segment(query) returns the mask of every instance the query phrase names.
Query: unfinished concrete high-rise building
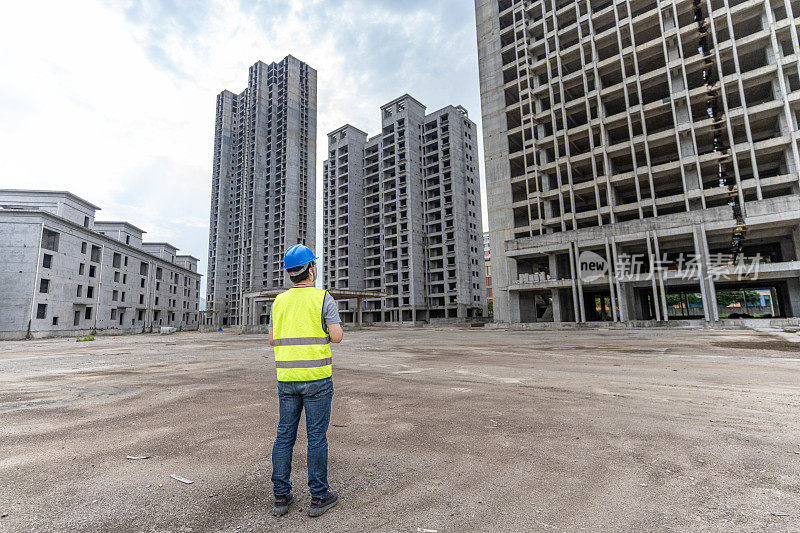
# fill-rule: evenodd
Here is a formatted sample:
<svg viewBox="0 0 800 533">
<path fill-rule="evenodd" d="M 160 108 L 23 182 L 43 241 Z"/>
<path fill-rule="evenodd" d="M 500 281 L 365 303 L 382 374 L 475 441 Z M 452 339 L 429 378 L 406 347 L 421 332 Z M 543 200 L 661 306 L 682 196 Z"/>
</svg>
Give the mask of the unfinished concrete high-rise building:
<svg viewBox="0 0 800 533">
<path fill-rule="evenodd" d="M 411 323 L 443 319 L 464 319 L 485 314 L 485 289 L 481 241 L 479 180 L 476 129 L 464 108 L 451 106 L 426 114 L 424 105 L 406 94 L 381 107 L 382 132 L 368 139 L 366 133 L 348 124 L 328 134 L 328 158 L 324 163 L 324 281 L 326 288 L 337 290 L 379 290 L 389 295 L 365 300 L 363 318 L 366 323 L 389 322 Z M 342 301 L 339 306 L 343 321 L 356 321 L 353 302 Z"/>
<path fill-rule="evenodd" d="M 492 261 L 495 319 L 504 322 L 697 319 L 713 322 L 729 316 L 800 317 L 800 215 L 798 135 L 800 96 L 798 27 L 799 3 L 787 0 L 622 0 L 475 0 Z M 743 296 L 738 310 L 731 312 L 732 294 L 768 288 L 770 309 L 748 310 L 748 296 Z"/>
<path fill-rule="evenodd" d="M 208 319 L 220 325 L 236 325 L 241 323 L 241 294 L 246 291 L 284 287 L 288 280 L 283 269 L 283 252 L 289 246 L 299 243 L 315 246 L 315 167 L 317 104 L 316 71 L 291 55 L 278 62 L 267 65 L 259 61 L 249 69 L 248 87 L 238 95 L 226 90 L 217 97 L 211 204 L 207 296 Z M 269 314 L 262 308 L 258 320 L 264 322 Z"/>
</svg>

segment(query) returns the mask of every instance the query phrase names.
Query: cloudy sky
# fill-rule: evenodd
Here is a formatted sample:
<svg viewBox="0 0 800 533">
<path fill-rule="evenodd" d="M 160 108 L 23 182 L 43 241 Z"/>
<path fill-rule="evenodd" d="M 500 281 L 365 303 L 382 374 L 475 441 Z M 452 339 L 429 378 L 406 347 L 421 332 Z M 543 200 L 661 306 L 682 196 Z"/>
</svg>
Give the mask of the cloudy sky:
<svg viewBox="0 0 800 533">
<path fill-rule="evenodd" d="M 60 0 L 5 3 L 0 21 L 0 187 L 69 190 L 102 207 L 98 219 L 127 220 L 147 231 L 146 240 L 168 241 L 201 259 L 200 271 L 205 274 L 206 264 L 215 95 L 225 88 L 238 93 L 246 87 L 248 67 L 258 60 L 272 63 L 291 53 L 318 70 L 318 188 L 325 151 L 326 133 L 347 122 L 373 134 L 379 130 L 379 106 L 406 92 L 426 104 L 431 111 L 449 104 L 463 104 L 480 128 L 480 108 L 473 1 L 469 0 L 164 0 L 124 1 Z"/>
</svg>

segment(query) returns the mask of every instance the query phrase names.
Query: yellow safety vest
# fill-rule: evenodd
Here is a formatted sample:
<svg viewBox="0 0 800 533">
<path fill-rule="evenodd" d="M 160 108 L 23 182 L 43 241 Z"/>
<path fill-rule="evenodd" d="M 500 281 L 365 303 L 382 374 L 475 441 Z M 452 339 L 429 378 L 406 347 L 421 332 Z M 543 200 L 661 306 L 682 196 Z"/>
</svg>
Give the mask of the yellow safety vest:
<svg viewBox="0 0 800 533">
<path fill-rule="evenodd" d="M 322 314 L 324 299 L 327 291 L 313 287 L 295 287 L 284 292 L 277 296 L 272 307 L 273 339 L 278 381 L 311 381 L 332 377 L 332 355 L 328 331 L 322 327 Z"/>
</svg>

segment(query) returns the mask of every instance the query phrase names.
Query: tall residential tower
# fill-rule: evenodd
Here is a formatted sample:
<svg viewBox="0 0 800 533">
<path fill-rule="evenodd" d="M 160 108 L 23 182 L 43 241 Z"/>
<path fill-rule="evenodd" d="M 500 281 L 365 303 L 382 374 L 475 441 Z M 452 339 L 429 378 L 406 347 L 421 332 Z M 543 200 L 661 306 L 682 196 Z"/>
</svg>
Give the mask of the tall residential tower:
<svg viewBox="0 0 800 533">
<path fill-rule="evenodd" d="M 238 325 L 241 319 L 241 294 L 246 291 L 283 287 L 287 281 L 283 268 L 283 253 L 286 247 L 298 243 L 315 246 L 315 166 L 317 106 L 316 71 L 291 55 L 278 62 L 267 65 L 259 61 L 250 68 L 247 88 L 239 94 L 224 90 L 217 98 L 211 203 L 207 295 L 207 310 L 213 312 L 215 323 L 221 325 Z"/>
<path fill-rule="evenodd" d="M 494 317 L 502 322 L 699 319 L 714 322 L 725 316 L 718 293 L 768 289 L 774 306 L 765 316 L 800 317 L 800 215 L 798 131 L 800 92 L 797 4 L 788 1 L 698 0 L 475 0 L 493 279 Z"/>
<path fill-rule="evenodd" d="M 485 314 L 483 251 L 481 241 L 479 184 L 476 127 L 462 107 L 451 106 L 426 114 L 424 105 L 407 94 L 381 106 L 382 132 L 370 138 L 362 130 L 346 125 L 328 134 L 328 158 L 324 163 L 324 225 L 325 287 L 332 289 L 354 290 L 375 289 L 389 294 L 383 298 L 367 299 L 364 304 L 364 322 L 411 322 L 441 319 L 461 319 Z M 340 303 L 342 318 L 346 321 L 354 320 L 352 304 L 345 301 Z"/>
</svg>

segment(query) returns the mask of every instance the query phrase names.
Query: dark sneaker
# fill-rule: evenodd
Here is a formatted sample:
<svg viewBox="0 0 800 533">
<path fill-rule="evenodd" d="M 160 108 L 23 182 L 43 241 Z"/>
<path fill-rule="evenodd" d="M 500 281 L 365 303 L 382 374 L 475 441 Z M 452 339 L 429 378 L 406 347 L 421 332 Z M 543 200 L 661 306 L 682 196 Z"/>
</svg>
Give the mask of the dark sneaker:
<svg viewBox="0 0 800 533">
<path fill-rule="evenodd" d="M 329 490 L 324 498 L 312 498 L 308 513 L 309 516 L 316 517 L 321 515 L 329 509 L 337 505 L 339 497 L 337 493 L 333 490 Z"/>
<path fill-rule="evenodd" d="M 275 496 L 274 506 L 272 512 L 273 516 L 281 516 L 286 514 L 289 510 L 289 506 L 293 501 L 294 499 L 292 494 L 287 495 Z"/>
</svg>

